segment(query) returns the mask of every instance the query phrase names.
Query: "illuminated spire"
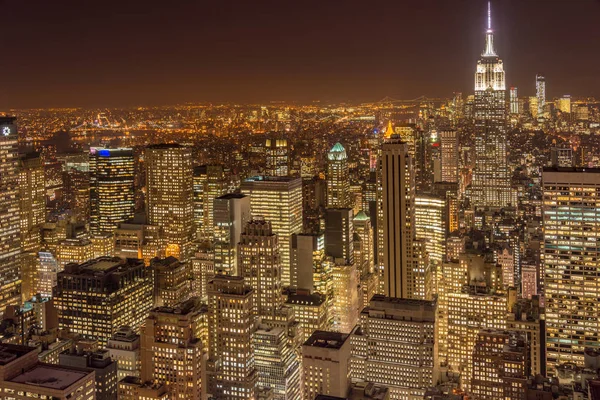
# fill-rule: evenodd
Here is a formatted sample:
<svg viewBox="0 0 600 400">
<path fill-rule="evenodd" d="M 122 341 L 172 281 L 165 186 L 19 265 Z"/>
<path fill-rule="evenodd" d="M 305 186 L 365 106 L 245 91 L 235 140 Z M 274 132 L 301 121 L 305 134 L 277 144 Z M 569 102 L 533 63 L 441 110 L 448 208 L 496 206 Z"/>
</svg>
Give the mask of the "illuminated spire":
<svg viewBox="0 0 600 400">
<path fill-rule="evenodd" d="M 492 2 L 488 1 L 488 10 L 486 38 L 486 43 L 485 50 L 482 56 L 497 56 L 493 46 L 493 32 L 491 26 L 491 3 Z"/>
<path fill-rule="evenodd" d="M 388 125 L 385 132 L 385 137 L 388 138 L 394 133 L 394 132 L 391 120 L 389 120 L 388 123 Z"/>
</svg>

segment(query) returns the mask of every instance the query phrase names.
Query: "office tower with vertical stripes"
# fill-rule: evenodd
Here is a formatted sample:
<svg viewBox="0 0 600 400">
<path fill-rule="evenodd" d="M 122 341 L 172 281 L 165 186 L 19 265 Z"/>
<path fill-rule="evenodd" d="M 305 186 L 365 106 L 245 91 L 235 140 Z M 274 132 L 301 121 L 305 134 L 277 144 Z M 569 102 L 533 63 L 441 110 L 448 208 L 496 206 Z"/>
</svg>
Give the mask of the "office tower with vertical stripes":
<svg viewBox="0 0 600 400">
<path fill-rule="evenodd" d="M 415 230 L 415 187 L 412 160 L 408 151 L 408 145 L 393 134 L 382 146 L 382 160 L 381 164 L 382 186 L 383 236 L 383 276 L 385 284 L 385 295 L 394 298 L 413 298 L 416 291 L 416 282 L 413 265 L 413 246 Z"/>
<path fill-rule="evenodd" d="M 18 149 L 18 137 L 15 117 L 0 117 L 0 164 L 0 316 L 4 311 L 7 305 L 18 305 L 21 300 L 21 276 L 20 265 L 21 245 L 20 240 L 19 185 L 19 179 L 18 166 L 19 162 Z"/>
</svg>

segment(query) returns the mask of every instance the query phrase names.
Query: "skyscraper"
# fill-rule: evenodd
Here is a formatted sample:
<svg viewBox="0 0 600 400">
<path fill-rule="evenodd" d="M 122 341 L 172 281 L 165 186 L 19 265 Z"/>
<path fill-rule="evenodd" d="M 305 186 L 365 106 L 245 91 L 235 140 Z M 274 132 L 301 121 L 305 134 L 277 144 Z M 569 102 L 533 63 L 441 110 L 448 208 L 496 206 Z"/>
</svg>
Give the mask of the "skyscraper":
<svg viewBox="0 0 600 400">
<path fill-rule="evenodd" d="M 245 282 L 251 286 L 253 290 L 254 315 L 267 318 L 273 316 L 275 311 L 282 302 L 281 297 L 281 263 L 278 236 L 274 234 L 270 222 L 256 216 L 254 219 L 246 223 L 244 230 L 240 237 L 238 248 L 238 255 L 239 275 L 245 278 Z"/>
<path fill-rule="evenodd" d="M 458 142 L 458 131 L 446 129 L 440 132 L 441 151 L 441 180 L 444 182 L 458 182 L 459 163 Z"/>
<path fill-rule="evenodd" d="M 20 160 L 19 183 L 20 217 L 21 228 L 20 235 L 22 253 L 21 257 L 22 285 L 22 297 L 24 301 L 30 299 L 36 292 L 39 277 L 37 265 L 37 257 L 41 247 L 41 228 L 45 220 L 46 209 L 45 204 L 45 187 L 44 170 L 38 153 L 29 153 L 22 156 Z"/>
<path fill-rule="evenodd" d="M 314 273 L 319 269 L 325 258 L 324 234 L 293 234 L 291 244 L 291 286 L 295 288 L 302 289 L 312 292 L 315 290 L 315 284 Z"/>
<path fill-rule="evenodd" d="M 382 170 L 383 246 L 383 256 L 385 292 L 388 297 L 401 298 L 412 298 L 416 290 L 413 265 L 414 213 L 415 192 L 414 177 L 412 166 L 412 160 L 408 152 L 408 146 L 397 137 L 393 136 L 382 145 Z"/>
<path fill-rule="evenodd" d="M 90 223 L 90 229 L 92 233 L 111 233 L 117 228 L 118 224 L 133 218 L 135 206 L 134 181 L 134 163 L 133 150 L 129 148 L 108 149 L 92 147 L 90 151 L 90 206 L 91 210 Z"/>
<path fill-rule="evenodd" d="M 514 115 L 518 115 L 520 110 L 519 109 L 518 88 L 516 87 L 511 87 L 510 90 L 510 113 Z"/>
<path fill-rule="evenodd" d="M 191 149 L 177 144 L 161 144 L 147 147 L 145 157 L 147 168 L 147 211 L 149 224 L 159 226 L 166 241 L 168 255 L 172 255 L 182 260 L 186 260 L 190 254 L 187 253 L 194 234 L 193 196 L 193 177 L 192 154 Z"/>
<path fill-rule="evenodd" d="M 349 188 L 349 172 L 347 155 L 345 149 L 340 143 L 336 143 L 332 148 L 327 155 L 327 208 L 339 208 L 352 207 L 351 195 Z"/>
<path fill-rule="evenodd" d="M 600 266 L 600 251 L 596 239 L 600 222 L 600 169 L 556 168 L 549 168 L 543 170 L 543 227 L 544 239 L 542 253 L 546 307 L 546 341 L 547 349 L 546 360 L 549 375 L 556 375 L 556 367 L 563 363 L 574 363 L 580 366 L 584 366 L 584 349 L 589 348 L 600 349 L 600 333 L 598 326 L 600 319 L 600 309 L 597 304 L 600 293 L 600 277 L 598 273 Z"/>
<path fill-rule="evenodd" d="M 350 367 L 351 345 L 348 334 L 324 331 L 315 331 L 302 346 L 302 364 L 304 380 L 304 400 L 311 400 L 320 394 L 345 398 L 350 384 Z"/>
<path fill-rule="evenodd" d="M 507 399 L 525 399 L 525 386 L 530 373 L 530 363 L 528 359 L 528 347 L 525 338 L 516 332 L 493 329 L 483 329 L 478 334 L 472 356 L 472 387 L 471 392 L 476 399 L 502 400 Z"/>
<path fill-rule="evenodd" d="M 473 203 L 476 207 L 502 207 L 511 202 L 510 181 L 510 174 L 507 162 L 506 143 L 507 139 L 506 134 L 507 111 L 506 96 L 505 74 L 502 61 L 495 52 L 493 41 L 493 31 L 491 27 L 491 10 L 488 2 L 488 25 L 485 48 L 477 64 L 475 76 L 475 96 L 474 107 L 475 129 L 475 146 L 476 160 L 473 175 L 472 191 Z"/>
<path fill-rule="evenodd" d="M 538 105 L 538 116 L 543 116 L 546 102 L 546 86 L 545 77 L 541 75 L 536 75 L 536 95 L 538 102 L 537 107 Z"/>
<path fill-rule="evenodd" d="M 300 383 L 300 364 L 294 349 L 289 344 L 286 328 L 280 327 L 261 326 L 254 332 L 253 337 L 255 353 L 255 360 L 257 375 L 257 387 L 272 388 L 274 395 L 273 400 L 285 400 L 300 399 L 301 390 Z"/>
<path fill-rule="evenodd" d="M 152 281 L 149 273 L 141 260 L 129 259 L 125 260 L 109 257 L 101 257 L 82 264 L 68 264 L 63 272 L 58 273 L 58 284 L 55 300 L 59 318 L 59 327 L 80 335 L 86 339 L 97 340 L 101 345 L 105 345 L 115 332 L 122 326 L 129 326 L 137 333 L 152 306 Z"/>
<path fill-rule="evenodd" d="M 350 208 L 330 208 L 326 210 L 325 225 L 325 251 L 326 255 L 331 257 L 335 260 L 341 259 L 343 264 L 350 264 L 354 263 L 353 235 L 354 231 L 353 224 L 353 210 Z"/>
<path fill-rule="evenodd" d="M 241 191 L 250 197 L 251 213 L 255 216 L 261 216 L 272 225 L 273 233 L 277 234 L 279 239 L 282 271 L 282 286 L 290 286 L 290 247 L 291 235 L 302 231 L 303 212 L 302 203 L 302 178 L 258 176 L 246 179 L 241 185 Z"/>
<path fill-rule="evenodd" d="M 191 290 L 190 285 L 190 277 L 189 264 L 180 262 L 175 258 L 171 256 L 164 259 L 156 258 L 152 259 L 150 265 L 151 272 L 153 276 L 154 290 L 154 305 L 157 307 L 173 307 L 178 304 L 183 302 L 189 298 Z"/>
<path fill-rule="evenodd" d="M 438 364 L 437 321 L 436 316 L 437 310 L 436 303 L 432 301 L 391 298 L 375 294 L 368 307 L 361 312 L 361 324 L 354 329 L 351 337 L 353 366 L 356 362 L 364 367 L 351 370 L 353 380 L 359 380 L 387 386 L 390 390 L 390 399 L 411 399 L 422 398 L 426 389 L 437 384 L 439 375 Z"/>
<path fill-rule="evenodd" d="M 439 196 L 422 194 L 415 197 L 415 206 L 414 210 L 415 216 L 415 237 L 425 241 L 425 248 L 429 256 L 430 262 L 434 263 L 437 265 L 443 261 L 446 251 L 446 236 L 447 232 L 446 225 L 447 218 L 446 205 L 446 200 Z"/>
<path fill-rule="evenodd" d="M 268 176 L 287 176 L 289 170 L 288 141 L 284 138 L 276 137 L 266 138 L 265 146 L 266 148 L 266 171 Z"/>
<path fill-rule="evenodd" d="M 141 381 L 165 384 L 171 395 L 170 399 L 185 400 L 203 400 L 203 387 L 206 383 L 202 381 L 206 367 L 203 348 L 206 344 L 202 343 L 201 336 L 206 312 L 197 298 L 193 298 L 170 307 L 157 307 L 151 311 L 141 330 Z"/>
<path fill-rule="evenodd" d="M 213 233 L 214 223 L 213 219 L 214 215 L 213 208 L 215 199 L 227 193 L 227 184 L 222 165 L 202 165 L 194 168 L 193 177 L 193 187 L 194 221 L 196 228 L 196 236 L 208 239 L 213 239 Z"/>
<path fill-rule="evenodd" d="M 215 261 L 214 267 L 217 272 L 233 275 L 238 275 L 237 245 L 240 240 L 240 236 L 247 223 L 251 218 L 250 211 L 250 198 L 244 194 L 236 193 L 229 193 L 214 199 L 213 211 L 214 231 Z"/>
<path fill-rule="evenodd" d="M 18 137 L 15 117 L 0 117 L 0 167 L 0 316 L 4 311 L 7 305 L 18 305 L 21 300 L 21 286 L 20 255 L 21 251 L 20 236 L 19 199 L 18 194 L 19 190 L 18 157 Z"/>
<path fill-rule="evenodd" d="M 244 283 L 244 278 L 221 275 L 217 275 L 208 283 L 209 313 L 209 360 L 207 369 L 209 378 L 209 393 L 216 398 L 221 398 L 245 400 L 255 400 L 256 380 L 257 380 L 252 335 L 255 329 L 252 300 L 253 296 L 252 289 Z"/>
<path fill-rule="evenodd" d="M 360 272 L 361 276 L 369 275 L 373 272 L 374 262 L 374 254 L 373 231 L 370 219 L 362 210 L 353 218 L 354 236 L 354 260 L 357 264 L 357 270 Z"/>
</svg>

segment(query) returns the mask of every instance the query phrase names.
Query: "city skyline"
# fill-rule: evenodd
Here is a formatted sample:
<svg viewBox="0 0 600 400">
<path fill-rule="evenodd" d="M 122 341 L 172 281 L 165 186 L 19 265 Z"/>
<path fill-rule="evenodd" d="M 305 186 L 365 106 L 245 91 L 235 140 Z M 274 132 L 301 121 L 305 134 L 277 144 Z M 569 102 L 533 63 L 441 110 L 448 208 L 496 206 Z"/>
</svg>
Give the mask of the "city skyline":
<svg viewBox="0 0 600 400">
<path fill-rule="evenodd" d="M 128 2 L 116 11 L 108 1 L 76 21 L 64 19 L 91 10 L 90 3 L 74 4 L 53 26 L 87 47 L 95 34 L 114 44 L 110 53 L 98 46 L 78 59 L 80 72 L 56 89 L 36 88 L 61 100 L 73 95 L 100 101 L 104 98 L 80 85 L 85 76 L 108 77 L 115 59 L 121 62 L 120 79 L 103 81 L 105 92 L 124 102 L 136 95 L 154 102 L 140 87 L 148 76 L 128 76 L 156 66 L 139 57 L 135 68 L 128 61 L 151 36 L 153 55 L 166 60 L 155 87 L 162 100 L 185 92 L 173 81 L 188 79 L 190 92 L 205 78 L 229 84 L 227 104 L 186 103 L 169 106 L 14 109 L 0 117 L 0 398 L 10 400 L 51 399 L 114 400 L 599 400 L 600 392 L 600 98 L 582 98 L 571 92 L 553 98 L 563 79 L 586 76 L 577 62 L 557 76 L 548 68 L 531 74 L 533 87 L 519 87 L 511 44 L 525 45 L 537 60 L 526 65 L 534 69 L 547 49 L 522 37 L 516 42 L 506 25 L 521 24 L 516 0 L 400 3 L 407 15 L 385 14 L 388 24 L 369 34 L 346 25 L 352 0 L 337 10 L 338 20 L 319 12 L 336 7 L 302 3 L 302 12 L 287 4 L 250 3 L 227 8 L 228 23 L 212 33 L 202 56 L 225 56 L 193 77 L 175 72 L 184 58 L 178 52 L 187 41 L 164 43 L 186 29 L 192 8 L 206 12 L 194 22 L 197 29 L 219 6 L 170 4 L 164 25 L 153 26 L 153 0 L 141 8 Z M 289 88 L 279 83 L 284 69 L 306 93 L 331 93 L 343 79 L 364 68 L 362 62 L 335 65 L 339 76 L 318 71 L 346 49 L 377 39 L 378 47 L 394 43 L 402 52 L 370 46 L 388 91 L 396 87 L 388 75 L 393 69 L 400 79 L 410 75 L 401 57 L 429 77 L 409 84 L 424 92 L 459 85 L 464 72 L 471 83 L 445 98 L 385 99 L 360 103 L 295 102 L 235 103 L 252 89 L 257 97 Z M 300 48 L 299 42 L 330 50 L 321 65 L 311 57 L 287 70 L 273 58 Z M 455 15 L 463 22 L 456 34 L 481 26 L 473 53 L 465 56 L 447 32 Z M 545 39 L 548 7 L 538 7 L 531 26 Z M 360 93 L 369 82 L 369 97 L 378 93 L 378 83 L 358 80 L 337 93 Z M 225 64 L 250 53 L 227 51 L 250 44 L 252 57 L 230 72 Z M 256 58 L 267 66 L 260 74 L 272 76 L 269 89 L 261 79 L 247 79 L 258 71 Z M 585 39 L 564 50 L 553 41 L 554 58 L 568 57 Z M 377 3 L 350 10 L 367 18 L 380 9 Z M 297 70 L 302 70 L 331 81 L 318 88 Z M 304 19 L 307 37 L 293 41 L 295 24 Z M 458 73 L 453 70 L 455 56 L 470 62 Z M 40 99 L 26 90 L 13 97 L 10 86 L 5 91 L 17 103 L 20 95 Z M 336 38 L 355 39 L 365 40 L 326 47 Z M 122 24 L 137 32 L 139 41 L 129 41 Z M 438 35 L 438 47 L 424 48 L 430 35 Z M 50 74 L 57 60 L 51 60 L 37 71 Z M 36 30 L 42 30 L 52 16 L 64 10 L 61 3 Z M 417 57 L 410 46 L 418 36 L 422 51 Z M 312 22 L 327 17 L 328 27 L 313 28 Z M 219 37 L 243 37 L 240 43 L 224 42 Z M 272 26 L 289 28 L 274 39 Z M 337 31 L 319 42 L 316 33 Z M 195 59 L 197 46 L 188 48 L 189 60 Z M 96 23 L 110 30 L 91 33 Z M 93 68 L 85 67 L 92 59 L 103 60 Z M 411 32 L 397 43 L 392 35 Z M 223 74 L 206 72 L 220 64 Z M 140 29 L 138 16 L 153 33 Z M 15 65 L 26 61 L 15 51 Z M 73 24 L 85 26 L 85 31 L 72 31 Z M 22 25 L 23 36 L 34 34 Z M 284 60 L 291 63 L 302 51 Z"/>
<path fill-rule="evenodd" d="M 158 3 L 132 1 L 112 8 L 111 2 L 78 4 L 70 2 L 34 7 L 17 4 L 5 6 L 8 20 L 0 30 L 4 41 L 13 51 L 12 62 L 4 64 L 2 72 L 8 79 L 6 89 L 0 97 L 0 108 L 67 107 L 107 107 L 169 104 L 191 102 L 345 101 L 375 101 L 386 96 L 409 99 L 425 95 L 431 97 L 449 96 L 454 92 L 469 92 L 471 68 L 482 45 L 486 1 L 467 0 L 446 4 L 429 0 L 424 2 L 375 3 L 368 9 L 350 1 L 341 7 L 333 3 L 315 4 L 297 7 L 268 3 L 251 6 L 239 3 L 230 8 L 221 4 L 169 4 L 169 19 Z M 503 55 L 508 71 L 507 86 L 518 86 L 522 94 L 535 95 L 535 74 L 544 74 L 548 83 L 548 98 L 569 94 L 576 96 L 599 96 L 600 81 L 593 75 L 598 56 L 594 50 L 594 17 L 600 10 L 600 3 L 592 0 L 571 1 L 566 8 L 558 2 L 547 2 L 506 0 L 493 2 L 497 52 Z M 578 57 L 582 62 L 573 64 Z"/>
</svg>

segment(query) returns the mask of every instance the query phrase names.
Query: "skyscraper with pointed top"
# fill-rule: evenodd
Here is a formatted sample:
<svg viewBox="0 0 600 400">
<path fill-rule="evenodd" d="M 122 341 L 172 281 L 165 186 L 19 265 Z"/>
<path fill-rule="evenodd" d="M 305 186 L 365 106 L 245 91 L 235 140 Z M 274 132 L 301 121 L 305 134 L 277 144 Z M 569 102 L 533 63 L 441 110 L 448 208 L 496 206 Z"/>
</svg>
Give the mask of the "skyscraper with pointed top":
<svg viewBox="0 0 600 400">
<path fill-rule="evenodd" d="M 331 149 L 327 156 L 327 208 L 343 208 L 352 206 L 352 201 L 349 186 L 349 173 L 347 153 L 344 147 L 338 142 Z"/>
<path fill-rule="evenodd" d="M 476 207 L 503 207 L 511 202 L 510 175 L 507 163 L 506 144 L 507 106 L 506 93 L 505 74 L 502 60 L 498 56 L 494 47 L 491 23 L 491 6 L 488 1 L 488 16 L 485 45 L 485 49 L 477 63 L 475 78 L 475 98 L 474 107 L 476 164 L 473 172 L 472 201 Z"/>
</svg>

